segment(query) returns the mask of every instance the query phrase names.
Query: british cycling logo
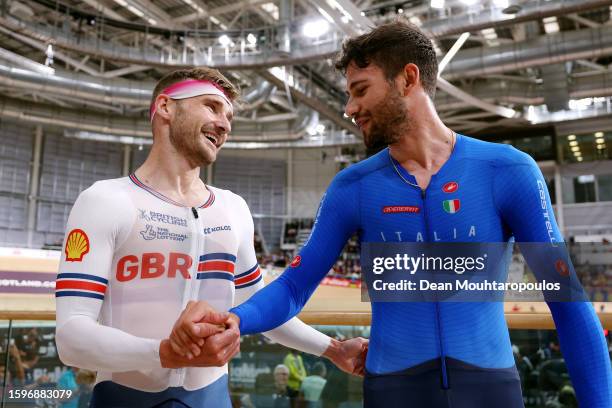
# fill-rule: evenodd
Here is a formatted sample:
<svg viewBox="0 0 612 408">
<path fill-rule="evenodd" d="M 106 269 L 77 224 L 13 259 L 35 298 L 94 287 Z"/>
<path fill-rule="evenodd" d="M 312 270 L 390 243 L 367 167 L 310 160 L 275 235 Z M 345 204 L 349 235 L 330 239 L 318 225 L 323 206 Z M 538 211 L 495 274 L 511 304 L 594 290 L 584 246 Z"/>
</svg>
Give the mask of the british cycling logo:
<svg viewBox="0 0 612 408">
<path fill-rule="evenodd" d="M 168 228 L 160 227 L 156 227 L 150 224 L 146 224 L 144 231 L 140 231 L 140 235 L 141 235 L 143 239 L 148 241 L 157 239 L 164 240 L 183 241 L 187 238 L 187 234 L 180 234 L 169 231 Z"/>
<path fill-rule="evenodd" d="M 225 226 L 208 227 L 204 228 L 203 231 L 204 235 L 207 235 L 215 232 L 222 231 L 231 231 L 231 226 L 229 225 L 223 225 Z"/>
<path fill-rule="evenodd" d="M 176 225 L 184 227 L 187 227 L 187 220 L 183 218 L 170 215 L 148 210 L 139 209 L 139 218 L 148 222 L 152 222 L 163 223 L 172 225 Z"/>
</svg>

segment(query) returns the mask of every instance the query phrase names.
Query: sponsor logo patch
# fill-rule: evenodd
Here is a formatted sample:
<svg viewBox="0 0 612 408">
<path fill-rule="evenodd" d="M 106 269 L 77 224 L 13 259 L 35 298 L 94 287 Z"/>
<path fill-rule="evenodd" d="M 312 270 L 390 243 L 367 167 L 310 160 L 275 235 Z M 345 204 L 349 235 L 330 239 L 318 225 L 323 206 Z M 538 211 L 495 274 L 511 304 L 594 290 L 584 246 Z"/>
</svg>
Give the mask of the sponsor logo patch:
<svg viewBox="0 0 612 408">
<path fill-rule="evenodd" d="M 447 200 L 443 201 L 443 208 L 447 213 L 452 214 L 457 213 L 460 209 L 460 200 L 456 199 L 452 200 Z"/>
<path fill-rule="evenodd" d="M 570 272 L 568 266 L 565 261 L 564 261 L 560 259 L 555 262 L 555 268 L 559 274 L 560 275 L 564 277 L 565 277 L 569 276 Z"/>
<path fill-rule="evenodd" d="M 223 225 L 225 226 L 208 227 L 204 228 L 203 232 L 205 236 L 206 235 L 216 232 L 221 231 L 231 231 L 231 226 L 229 225 Z"/>
<path fill-rule="evenodd" d="M 442 188 L 443 192 L 448 193 L 453 193 L 457 191 L 459 186 L 457 182 L 447 182 Z"/>
<path fill-rule="evenodd" d="M 146 230 L 140 231 L 140 235 L 141 235 L 143 239 L 148 241 L 157 239 L 160 240 L 169 240 L 182 242 L 182 241 L 186 240 L 187 236 L 186 234 L 181 234 L 175 233 L 164 227 L 157 227 L 150 224 L 146 224 L 145 229 Z"/>
<path fill-rule="evenodd" d="M 290 265 L 290 267 L 294 268 L 298 267 L 301 263 L 301 256 L 299 255 L 297 255 L 293 260 Z"/>
<path fill-rule="evenodd" d="M 90 248 L 90 244 L 89 239 L 87 235 L 83 230 L 79 229 L 73 229 L 68 235 L 65 247 L 65 251 L 66 261 L 73 262 L 81 262 L 84 256 L 89 252 Z"/>
<path fill-rule="evenodd" d="M 139 218 L 144 220 L 147 222 L 163 223 L 165 224 L 182 226 L 183 227 L 187 227 L 187 220 L 183 218 L 170 215 L 148 210 L 139 209 Z"/>
<path fill-rule="evenodd" d="M 384 206 L 382 209 L 383 214 L 405 213 L 419 213 L 420 211 L 420 207 L 416 206 Z"/>
</svg>

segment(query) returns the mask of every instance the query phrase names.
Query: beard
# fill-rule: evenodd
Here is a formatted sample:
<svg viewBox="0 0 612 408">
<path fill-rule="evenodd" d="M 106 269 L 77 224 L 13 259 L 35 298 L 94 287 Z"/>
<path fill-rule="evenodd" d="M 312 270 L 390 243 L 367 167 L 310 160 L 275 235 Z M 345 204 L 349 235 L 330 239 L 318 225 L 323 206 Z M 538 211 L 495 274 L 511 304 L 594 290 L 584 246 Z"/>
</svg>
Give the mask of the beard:
<svg viewBox="0 0 612 408">
<path fill-rule="evenodd" d="M 196 167 L 203 167 L 212 164 L 216 159 L 216 151 L 212 152 L 210 147 L 205 146 L 201 139 L 201 133 L 202 129 L 195 121 L 189 120 L 189 115 L 179 104 L 177 110 L 174 122 L 170 128 L 169 133 L 169 140 L 178 153 L 184 157 L 191 166 Z"/>
<path fill-rule="evenodd" d="M 398 142 L 403 134 L 409 131 L 411 122 L 409 112 L 407 112 L 400 93 L 392 86 L 383 99 L 371 109 L 369 121 L 369 131 L 363 132 L 364 140 L 368 152 L 374 152 L 379 151 L 391 144 Z"/>
</svg>

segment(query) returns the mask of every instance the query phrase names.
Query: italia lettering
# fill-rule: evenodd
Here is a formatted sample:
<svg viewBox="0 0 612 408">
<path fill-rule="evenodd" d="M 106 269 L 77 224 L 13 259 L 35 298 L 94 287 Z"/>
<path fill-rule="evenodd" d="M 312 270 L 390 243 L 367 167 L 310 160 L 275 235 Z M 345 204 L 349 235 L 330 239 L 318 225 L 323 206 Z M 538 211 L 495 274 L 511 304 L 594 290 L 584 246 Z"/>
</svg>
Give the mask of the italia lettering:
<svg viewBox="0 0 612 408">
<path fill-rule="evenodd" d="M 432 242 L 439 242 L 447 239 L 445 237 L 441 232 L 437 231 L 432 231 L 430 236 Z M 389 238 L 394 242 L 410 242 L 403 239 L 402 234 L 407 235 L 406 231 L 395 231 L 394 233 L 396 236 L 394 241 L 393 233 Z M 467 237 L 469 238 L 478 236 L 477 235 L 476 225 L 471 225 L 467 231 Z M 453 240 L 462 239 L 456 228 L 452 228 L 449 232 Z M 415 237 L 414 242 L 425 242 L 423 232 L 417 231 Z M 385 232 L 381 231 L 380 236 L 383 242 L 387 242 L 388 240 Z"/>
<path fill-rule="evenodd" d="M 122 282 L 130 281 L 136 278 L 140 275 L 140 279 L 153 279 L 162 277 L 166 275 L 170 278 L 176 278 L 178 273 L 185 279 L 190 279 L 189 269 L 192 265 L 193 261 L 189 255 L 180 253 L 169 253 L 167 260 L 165 255 L 161 253 L 143 253 L 140 259 L 134 255 L 128 255 L 121 258 L 117 263 L 116 277 L 117 281 Z"/>
</svg>

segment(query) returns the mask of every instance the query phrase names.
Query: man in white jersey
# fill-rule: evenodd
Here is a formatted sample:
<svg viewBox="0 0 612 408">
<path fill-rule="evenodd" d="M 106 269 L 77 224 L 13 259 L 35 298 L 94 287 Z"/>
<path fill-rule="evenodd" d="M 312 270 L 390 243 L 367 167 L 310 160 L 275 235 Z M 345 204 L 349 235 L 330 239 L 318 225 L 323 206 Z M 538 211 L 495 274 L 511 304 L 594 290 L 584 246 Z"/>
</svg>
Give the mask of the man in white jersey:
<svg viewBox="0 0 612 408">
<path fill-rule="evenodd" d="M 254 227 L 249 208 L 241 197 L 229 191 L 205 185 L 199 177 L 201 167 L 214 162 L 231 129 L 233 105 L 239 91 L 215 69 L 197 68 L 172 72 L 161 79 L 154 90 L 150 112 L 154 144 L 146 162 L 129 177 L 97 182 L 79 195 L 69 216 L 56 288 L 57 318 L 56 341 L 60 357 L 65 364 L 98 371 L 91 407 L 215 407 L 230 407 L 227 376 L 227 361 L 239 351 L 239 333 L 224 311 L 244 301 L 264 286 L 253 248 Z M 294 319 L 264 335 L 284 345 L 316 355 L 324 355 L 346 371 L 359 373 L 367 342 L 361 338 L 339 343 Z M 197 345 L 187 348 L 189 338 L 169 340 L 170 331 L 186 317 L 206 317 L 207 323 L 195 324 L 190 335 Z"/>
</svg>

